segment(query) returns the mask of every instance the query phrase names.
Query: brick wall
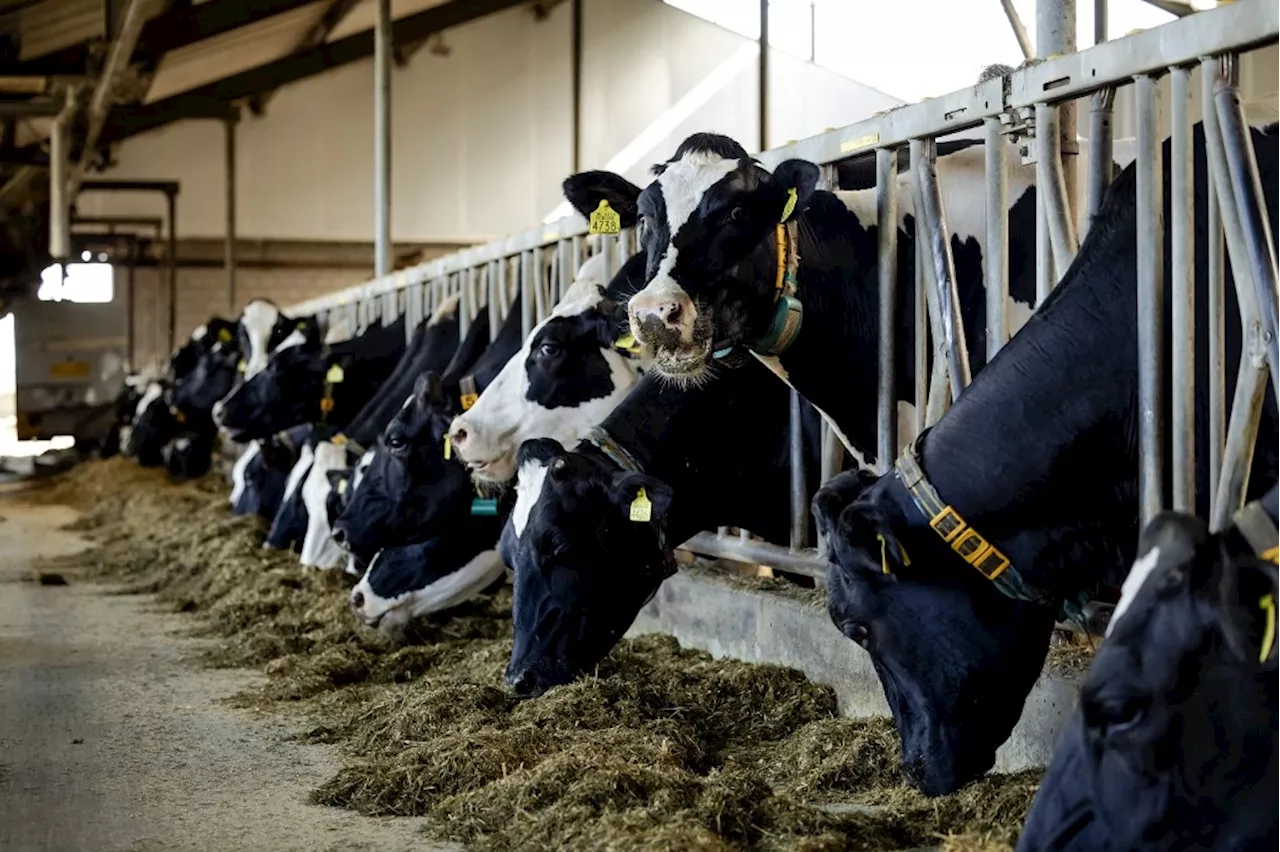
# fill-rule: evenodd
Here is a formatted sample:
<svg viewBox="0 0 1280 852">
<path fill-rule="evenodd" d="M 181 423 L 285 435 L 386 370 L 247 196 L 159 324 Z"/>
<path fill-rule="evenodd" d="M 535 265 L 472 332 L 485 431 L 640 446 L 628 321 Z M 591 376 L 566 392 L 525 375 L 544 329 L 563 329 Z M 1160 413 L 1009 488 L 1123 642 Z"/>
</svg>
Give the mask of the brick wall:
<svg viewBox="0 0 1280 852">
<path fill-rule="evenodd" d="M 368 271 L 352 268 L 240 268 L 237 274 L 237 302 L 234 313 L 228 310 L 226 299 L 226 277 L 223 269 L 206 267 L 179 267 L 177 281 L 177 327 L 179 340 L 215 314 L 229 318 L 237 314 L 246 302 L 255 298 L 268 298 L 283 307 L 367 281 Z M 141 366 L 154 360 L 167 358 L 169 353 L 168 335 L 167 272 L 164 268 L 145 267 L 136 270 L 133 310 L 134 326 L 133 365 Z M 126 271 L 121 269 L 117 285 L 122 293 L 126 285 Z"/>
</svg>

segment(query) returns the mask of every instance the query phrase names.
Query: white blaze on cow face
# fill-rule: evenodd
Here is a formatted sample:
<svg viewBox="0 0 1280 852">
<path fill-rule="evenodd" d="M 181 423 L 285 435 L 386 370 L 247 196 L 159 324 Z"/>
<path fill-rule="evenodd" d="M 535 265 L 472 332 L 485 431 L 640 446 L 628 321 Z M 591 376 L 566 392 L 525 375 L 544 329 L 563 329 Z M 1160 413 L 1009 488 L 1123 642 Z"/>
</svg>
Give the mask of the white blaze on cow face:
<svg viewBox="0 0 1280 852">
<path fill-rule="evenodd" d="M 1131 605 L 1159 561 L 1160 550 L 1159 546 L 1153 546 L 1147 553 L 1136 559 L 1122 586 L 1120 599 L 1115 608 L 1106 628 L 1105 635 L 1109 636 L 1115 626 Z"/>
<path fill-rule="evenodd" d="M 520 466 L 516 487 L 516 499 L 511 518 L 516 537 L 521 538 L 527 525 L 530 514 L 541 495 L 549 467 L 542 461 L 531 460 Z"/>
<path fill-rule="evenodd" d="M 248 379 L 265 369 L 269 355 L 267 348 L 273 329 L 280 316 L 280 310 L 268 302 L 260 300 L 256 300 L 246 305 L 240 321 L 248 339 L 250 349 L 244 373 L 244 380 Z"/>
<path fill-rule="evenodd" d="M 247 486 L 246 472 L 253 459 L 260 451 L 260 443 L 254 439 L 237 459 L 232 468 L 232 480 L 233 486 L 229 500 L 231 505 L 235 506 L 243 494 Z"/>
<path fill-rule="evenodd" d="M 133 420 L 135 426 L 142 416 L 145 411 L 163 395 L 163 387 L 157 382 L 152 382 L 148 384 L 145 392 L 137 404 Z"/>
<path fill-rule="evenodd" d="M 554 438 L 570 449 L 595 425 L 606 417 L 622 400 L 638 380 L 640 364 L 611 345 L 598 349 L 608 366 L 610 390 L 579 404 L 548 408 L 529 399 L 530 381 L 526 363 L 542 329 L 554 318 L 576 317 L 596 308 L 604 297 L 598 287 L 579 289 L 576 282 L 549 318 L 535 328 L 520 350 L 507 363 L 470 410 L 455 418 L 450 428 L 452 451 L 471 468 L 473 477 L 479 482 L 506 483 L 515 475 L 515 457 L 521 442 L 536 438 Z M 575 299 L 583 289 L 590 291 Z"/>
<path fill-rule="evenodd" d="M 397 638 L 412 620 L 459 605 L 473 597 L 496 580 L 506 571 L 505 566 L 497 550 L 486 550 L 474 557 L 466 564 L 423 588 L 406 592 L 387 598 L 380 597 L 374 590 L 370 579 L 385 551 L 381 551 L 374 557 L 362 578 L 352 590 L 350 598 L 353 613 L 365 625 L 374 627 L 391 638 Z"/>
<path fill-rule="evenodd" d="M 198 341 L 204 337 L 207 333 L 207 325 L 199 325 L 192 333 L 190 337 L 191 341 Z"/>
<path fill-rule="evenodd" d="M 709 189 L 740 166 L 740 160 L 702 151 L 691 151 L 675 162 L 668 163 L 657 179 L 667 214 L 668 241 L 655 273 L 646 286 L 632 297 L 629 303 L 630 324 L 637 341 L 650 346 L 655 342 L 650 339 L 655 331 L 665 328 L 678 335 L 679 344 L 671 355 L 677 360 L 701 361 L 706 355 L 702 347 L 693 352 L 679 350 L 694 348 L 694 330 L 697 312 L 690 297 L 673 275 L 678 255 L 674 242 L 676 236 L 697 210 L 703 197 Z"/>
<path fill-rule="evenodd" d="M 303 484 L 303 498 L 307 513 L 307 526 L 300 557 L 301 564 L 326 570 L 341 566 L 344 554 L 332 538 L 326 504 L 331 487 L 327 475 L 329 471 L 342 469 L 347 461 L 345 449 L 325 440 L 317 445 L 314 454 L 314 460 Z"/>
<path fill-rule="evenodd" d="M 276 353 L 305 344 L 307 339 L 302 330 L 295 329 L 274 348 L 273 353 Z"/>
</svg>

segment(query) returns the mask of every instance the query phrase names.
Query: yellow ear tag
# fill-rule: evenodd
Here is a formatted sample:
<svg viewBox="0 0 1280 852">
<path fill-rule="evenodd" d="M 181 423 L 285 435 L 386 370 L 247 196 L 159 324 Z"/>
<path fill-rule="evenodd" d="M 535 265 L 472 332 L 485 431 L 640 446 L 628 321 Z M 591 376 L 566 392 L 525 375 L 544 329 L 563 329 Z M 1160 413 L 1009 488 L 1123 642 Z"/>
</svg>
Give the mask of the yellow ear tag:
<svg viewBox="0 0 1280 852">
<path fill-rule="evenodd" d="M 336 446 L 342 446 L 346 445 L 349 439 L 343 434 L 340 433 L 333 436 L 330 440 L 331 443 Z"/>
<path fill-rule="evenodd" d="M 326 376 L 326 381 L 333 385 L 344 381 L 345 375 L 342 365 L 335 364 L 330 367 Z"/>
<path fill-rule="evenodd" d="M 308 327 L 306 321 L 299 321 L 295 327 L 298 330 L 304 330 Z"/>
<path fill-rule="evenodd" d="M 630 506 L 629 515 L 630 521 L 640 523 L 650 522 L 652 514 L 652 504 L 648 497 L 644 488 L 640 488 Z"/>
<path fill-rule="evenodd" d="M 1264 633 L 1260 649 L 1259 662 L 1264 664 L 1270 655 L 1276 637 L 1277 617 L 1275 600 L 1272 594 L 1266 594 L 1259 600 L 1259 607 L 1265 612 L 1265 620 Z"/>
<path fill-rule="evenodd" d="M 611 208 L 607 200 L 602 199 L 596 210 L 591 213 L 589 219 L 589 234 L 596 235 L 602 234 L 615 235 L 620 233 L 621 227 L 619 214 Z"/>
<path fill-rule="evenodd" d="M 615 347 L 624 351 L 633 352 L 641 348 L 631 333 L 627 332 L 620 336 L 615 342 Z"/>
<path fill-rule="evenodd" d="M 246 371 L 247 365 L 247 361 L 242 360 L 238 363 L 237 368 L 238 372 L 243 373 Z"/>
<path fill-rule="evenodd" d="M 461 408 L 465 411 L 469 410 L 478 401 L 478 394 L 472 393 L 468 393 L 466 394 L 461 394 L 460 399 Z"/>
<path fill-rule="evenodd" d="M 451 443 L 450 436 L 446 434 L 443 440 L 443 457 L 447 460 L 451 459 Z"/>
<path fill-rule="evenodd" d="M 793 187 L 788 190 L 788 198 L 781 214 L 780 222 L 785 222 L 790 218 L 794 211 L 797 204 L 797 189 Z"/>
<path fill-rule="evenodd" d="M 347 487 L 348 480 L 342 479 L 338 481 L 337 491 L 340 496 L 344 495 Z"/>
<path fill-rule="evenodd" d="M 226 344 L 232 340 L 232 335 L 230 331 L 224 328 L 219 330 L 218 335 L 218 339 Z"/>
</svg>

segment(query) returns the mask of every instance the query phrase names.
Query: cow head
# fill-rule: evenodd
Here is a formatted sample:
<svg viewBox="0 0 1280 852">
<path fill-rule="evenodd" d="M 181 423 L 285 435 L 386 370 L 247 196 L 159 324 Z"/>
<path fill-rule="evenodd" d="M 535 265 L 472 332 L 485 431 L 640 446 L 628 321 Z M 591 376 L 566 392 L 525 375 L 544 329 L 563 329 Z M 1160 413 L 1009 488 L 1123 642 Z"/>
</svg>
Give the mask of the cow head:
<svg viewBox="0 0 1280 852">
<path fill-rule="evenodd" d="M 1092 834 L 1107 837 L 1107 849 L 1169 848 L 1170 841 L 1185 844 L 1178 848 L 1269 849 L 1277 844 L 1277 703 L 1274 613 L 1277 591 L 1275 565 L 1258 558 L 1235 531 L 1211 536 L 1202 520 L 1166 512 L 1146 526 L 1123 595 L 1081 690 L 1080 701 L 1030 814 L 1020 849 L 1085 849 Z"/>
<path fill-rule="evenodd" d="M 374 556 L 361 579 L 350 592 L 349 601 L 352 612 L 362 624 L 378 630 L 393 640 L 402 640 L 406 626 L 414 619 L 454 607 L 470 599 L 500 578 L 506 570 L 497 552 L 474 542 L 459 541 L 457 536 L 446 535 L 410 545 L 383 549 Z"/>
<path fill-rule="evenodd" d="M 184 411 L 193 412 L 210 412 L 216 404 L 230 393 L 238 376 L 237 367 L 241 359 L 236 325 L 223 320 L 214 319 L 208 326 L 203 339 L 204 344 L 188 375 L 174 388 L 174 404 Z"/>
<path fill-rule="evenodd" d="M 322 401 L 325 397 L 326 377 L 335 366 L 344 370 L 350 366 L 350 356 L 324 353 L 317 339 L 308 340 L 301 331 L 284 340 L 271 355 L 265 368 L 238 386 L 219 405 L 218 415 L 220 424 L 237 441 L 264 437 L 302 423 L 320 421 L 326 416 Z"/>
<path fill-rule="evenodd" d="M 164 463 L 163 449 L 173 437 L 177 424 L 171 412 L 169 398 L 170 390 L 160 381 L 151 381 L 147 386 L 136 406 L 125 453 L 136 457 L 142 466 L 158 466 Z"/>
<path fill-rule="evenodd" d="M 833 478 L 815 496 L 812 509 L 830 550 L 828 605 L 830 618 L 843 634 L 869 652 L 902 741 L 904 771 L 928 795 L 946 794 L 985 773 L 994 763 L 996 749 L 1005 741 L 1019 718 L 1025 699 L 1041 670 L 1056 613 L 1050 609 L 1008 598 L 957 556 L 926 526 L 908 547 L 893 531 L 902 521 L 900 505 L 888 492 L 899 484 L 893 475 L 877 480 L 863 472 L 845 472 Z"/>
<path fill-rule="evenodd" d="M 466 469 L 453 458 L 445 458 L 445 434 L 456 411 L 455 404 L 447 397 L 439 375 L 432 371 L 418 378 L 413 393 L 386 428 L 359 478 L 348 504 L 334 526 L 335 540 L 366 560 L 383 547 L 433 537 L 443 531 L 458 512 L 469 512 L 473 491 Z"/>
<path fill-rule="evenodd" d="M 535 697 L 555 685 L 568 683 L 597 665 L 617 643 L 661 583 L 675 569 L 671 552 L 660 539 L 659 531 L 673 495 L 667 484 L 643 474 L 624 472 L 596 453 L 567 452 L 553 439 L 524 442 L 520 449 L 515 506 L 501 537 L 502 558 L 514 570 L 514 645 L 505 681 L 521 697 Z M 631 521 L 631 512 L 642 488 L 650 504 L 650 521 Z"/>
<path fill-rule="evenodd" d="M 730 138 L 712 134 L 696 134 L 686 139 L 668 162 L 653 167 L 657 178 L 641 192 L 618 175 L 596 171 L 573 175 L 564 182 L 565 196 L 587 217 L 605 200 L 619 213 L 623 227 L 638 220 L 646 263 L 646 285 L 629 302 L 630 328 L 637 341 L 652 350 L 659 373 L 678 380 L 695 380 L 706 374 L 713 353 L 739 345 L 749 345 L 765 337 L 772 327 L 777 296 L 777 225 L 803 212 L 815 189 L 819 172 L 814 164 L 797 160 L 784 161 L 770 174 Z"/>
<path fill-rule="evenodd" d="M 306 533 L 307 523 L 307 509 L 304 499 L 303 488 L 314 461 L 314 443 L 310 439 L 302 446 L 285 482 L 284 491 L 264 542 L 264 546 L 284 550 L 289 549 L 300 551 Z"/>
<path fill-rule="evenodd" d="M 516 451 L 524 440 L 546 437 L 572 444 L 616 407 L 639 378 L 638 362 L 618 347 L 623 309 L 605 297 L 603 288 L 593 285 L 572 289 L 544 322 L 535 328 L 518 353 L 510 359 L 474 405 L 455 420 L 449 430 L 453 448 L 478 482 L 506 483 L 516 475 Z"/>
<path fill-rule="evenodd" d="M 240 357 L 237 366 L 238 377 L 234 388 L 251 379 L 266 368 L 271 354 L 278 349 L 302 345 L 315 346 L 320 342 L 318 322 L 313 317 L 294 319 L 287 316 L 268 300 L 258 299 L 250 302 L 242 312 L 237 328 Z M 223 418 L 223 402 L 219 401 L 212 406 L 215 422 L 221 423 Z"/>
<path fill-rule="evenodd" d="M 325 513 L 331 530 L 347 504 L 347 499 L 351 491 L 351 486 L 354 473 L 354 469 L 350 467 L 327 471 L 326 476 L 329 488 L 325 503 Z"/>
</svg>

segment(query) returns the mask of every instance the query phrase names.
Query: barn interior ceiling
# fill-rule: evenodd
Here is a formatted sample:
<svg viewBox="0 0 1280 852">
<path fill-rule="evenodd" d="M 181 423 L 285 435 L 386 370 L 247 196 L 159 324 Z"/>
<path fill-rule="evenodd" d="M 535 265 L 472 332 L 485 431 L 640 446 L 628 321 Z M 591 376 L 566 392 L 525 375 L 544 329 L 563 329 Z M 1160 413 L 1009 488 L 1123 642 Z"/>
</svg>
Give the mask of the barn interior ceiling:
<svg viewBox="0 0 1280 852">
<path fill-rule="evenodd" d="M 6 226 L 0 234 L 0 295 L 29 287 L 48 254 L 48 168 L 51 125 L 70 97 L 74 105 L 68 129 L 71 184 L 109 164 L 123 140 L 187 119 L 236 119 L 246 109 L 258 116 L 268 111 L 272 93 L 284 86 L 373 56 L 375 7 L 373 0 L 109 0 L 0 0 L 0 207 Z M 542 16 L 562 0 L 392 0 L 394 59 L 401 66 L 423 47 L 442 53 L 439 33 L 515 6 L 529 6 L 531 14 Z"/>
</svg>

